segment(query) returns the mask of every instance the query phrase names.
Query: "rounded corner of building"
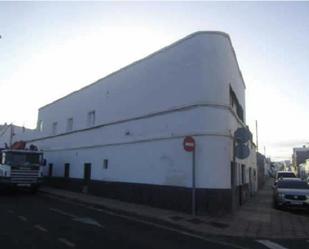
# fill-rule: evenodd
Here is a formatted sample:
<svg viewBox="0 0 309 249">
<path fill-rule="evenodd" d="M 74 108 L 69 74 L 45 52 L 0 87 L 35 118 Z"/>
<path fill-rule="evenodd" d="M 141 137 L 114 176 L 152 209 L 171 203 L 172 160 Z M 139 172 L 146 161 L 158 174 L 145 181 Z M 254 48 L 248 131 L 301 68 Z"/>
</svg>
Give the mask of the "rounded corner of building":
<svg viewBox="0 0 309 249">
<path fill-rule="evenodd" d="M 228 33 L 221 31 L 197 31 L 195 32 L 190 35 L 191 37 L 195 36 L 208 35 L 215 35 L 230 39 L 230 37 Z"/>
</svg>

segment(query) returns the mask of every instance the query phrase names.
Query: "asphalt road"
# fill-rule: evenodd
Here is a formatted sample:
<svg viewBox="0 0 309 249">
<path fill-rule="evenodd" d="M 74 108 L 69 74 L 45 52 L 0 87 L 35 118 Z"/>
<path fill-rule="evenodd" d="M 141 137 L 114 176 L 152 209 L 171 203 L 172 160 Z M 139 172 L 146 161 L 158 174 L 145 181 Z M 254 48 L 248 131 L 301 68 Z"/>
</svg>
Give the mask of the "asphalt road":
<svg viewBox="0 0 309 249">
<path fill-rule="evenodd" d="M 16 193 L 0 193 L 0 246 L 5 249 L 16 248 L 28 249 L 37 248 L 43 249 L 72 248 L 94 249 L 99 248 L 115 248 L 119 249 L 132 248 L 137 249 L 142 248 L 149 249 L 153 248 L 180 249 L 237 249 L 259 248 L 284 249 L 309 248 L 309 244 L 306 240 L 270 241 L 272 240 L 259 241 L 250 239 L 234 238 L 225 238 L 213 236 L 205 237 L 201 237 L 188 233 L 182 233 L 176 229 L 141 221 L 121 215 L 119 215 L 96 208 L 68 201 L 51 198 L 41 194 L 33 195 L 22 192 Z"/>
</svg>

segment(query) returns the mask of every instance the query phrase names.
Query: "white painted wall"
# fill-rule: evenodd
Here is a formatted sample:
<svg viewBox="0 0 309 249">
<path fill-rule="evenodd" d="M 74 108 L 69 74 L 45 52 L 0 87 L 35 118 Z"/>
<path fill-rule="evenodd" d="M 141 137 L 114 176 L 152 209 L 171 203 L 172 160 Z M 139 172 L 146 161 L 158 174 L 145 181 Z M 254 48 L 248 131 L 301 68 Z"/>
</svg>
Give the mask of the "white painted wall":
<svg viewBox="0 0 309 249">
<path fill-rule="evenodd" d="M 108 170 L 99 170 L 98 174 L 94 173 L 93 178 L 99 180 L 102 174 L 106 177 L 106 180 L 136 182 L 191 187 L 192 154 L 183 150 L 182 142 L 185 135 L 194 135 L 197 143 L 196 159 L 197 165 L 197 183 L 199 187 L 225 188 L 229 187 L 230 173 L 226 167 L 230 163 L 229 150 L 231 138 L 227 130 L 226 121 L 229 111 L 221 108 L 205 107 L 199 107 L 189 110 L 181 111 L 136 121 L 103 127 L 42 140 L 34 142 L 39 148 L 44 149 L 48 162 L 54 164 L 57 169 L 54 172 L 56 176 L 63 176 L 64 163 L 70 163 L 73 171 L 72 177 L 83 178 L 83 163 L 91 162 L 94 168 L 102 169 L 103 159 L 108 159 L 110 166 Z M 132 174 L 126 171 L 127 166 L 131 168 Z M 130 135 L 126 135 L 126 131 L 130 131 Z M 217 181 L 218 177 L 222 181 Z M 193 119 L 194 123 L 190 125 Z"/>
<path fill-rule="evenodd" d="M 92 179 L 121 182 L 143 183 L 176 186 L 191 187 L 192 154 L 183 151 L 182 144 L 182 138 L 174 138 L 176 139 L 160 140 L 143 143 L 136 143 L 123 145 L 102 147 L 81 150 L 59 151 L 52 151 L 47 153 L 48 157 L 48 162 L 53 162 L 55 171 L 55 176 L 63 176 L 64 172 L 64 163 L 70 163 L 72 172 L 71 177 L 83 178 L 83 163 L 92 163 Z M 225 165 L 227 159 L 225 155 L 220 156 L 215 150 L 226 146 L 228 139 L 223 137 L 219 139 L 209 138 L 207 140 L 205 136 L 196 137 L 198 148 L 196 155 L 197 169 L 196 173 L 197 183 L 197 187 L 228 188 L 229 184 L 226 180 L 227 176 L 227 172 L 217 164 Z M 103 169 L 103 159 L 108 159 L 109 163 L 108 169 Z M 205 151 L 209 152 L 209 156 L 206 156 Z M 222 182 L 215 179 L 222 178 Z"/>
</svg>

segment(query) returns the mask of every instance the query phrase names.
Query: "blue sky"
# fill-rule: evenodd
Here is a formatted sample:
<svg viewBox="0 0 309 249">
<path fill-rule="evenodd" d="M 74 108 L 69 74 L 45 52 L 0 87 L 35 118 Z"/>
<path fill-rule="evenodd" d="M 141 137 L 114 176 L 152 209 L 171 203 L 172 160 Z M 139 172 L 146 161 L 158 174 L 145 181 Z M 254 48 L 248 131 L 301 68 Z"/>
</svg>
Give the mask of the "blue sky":
<svg viewBox="0 0 309 249">
<path fill-rule="evenodd" d="M 0 117 L 0 123 L 8 122 L 35 127 L 38 108 L 58 98 L 84 86 L 193 32 L 200 30 L 219 30 L 228 33 L 231 37 L 247 87 L 247 122 L 253 132 L 255 119 L 259 121 L 259 143 L 261 151 L 266 146 L 266 153 L 274 159 L 288 159 L 292 152 L 291 148 L 309 142 L 309 118 L 307 114 L 307 108 L 309 101 L 309 72 L 308 68 L 309 50 L 309 3 L 303 2 L 181 2 L 163 2 L 143 3 L 115 2 L 0 2 L 0 77 L 0 88 L 2 109 Z"/>
</svg>

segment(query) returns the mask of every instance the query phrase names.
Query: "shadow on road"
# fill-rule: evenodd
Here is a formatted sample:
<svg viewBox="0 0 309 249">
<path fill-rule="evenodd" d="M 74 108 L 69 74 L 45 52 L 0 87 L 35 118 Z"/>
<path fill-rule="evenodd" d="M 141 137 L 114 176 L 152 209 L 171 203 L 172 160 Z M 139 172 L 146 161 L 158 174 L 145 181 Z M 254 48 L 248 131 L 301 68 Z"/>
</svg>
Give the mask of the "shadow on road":
<svg viewBox="0 0 309 249">
<path fill-rule="evenodd" d="M 282 209 L 281 210 L 281 211 L 291 214 L 295 215 L 304 216 L 309 216 L 309 209 L 295 208 L 284 208 Z"/>
<path fill-rule="evenodd" d="M 14 197 L 27 196 L 33 196 L 34 194 L 30 191 L 27 189 L 17 189 L 0 188 L 0 197 L 3 196 L 8 197 L 12 197 L 16 198 Z"/>
</svg>

